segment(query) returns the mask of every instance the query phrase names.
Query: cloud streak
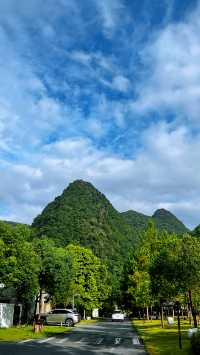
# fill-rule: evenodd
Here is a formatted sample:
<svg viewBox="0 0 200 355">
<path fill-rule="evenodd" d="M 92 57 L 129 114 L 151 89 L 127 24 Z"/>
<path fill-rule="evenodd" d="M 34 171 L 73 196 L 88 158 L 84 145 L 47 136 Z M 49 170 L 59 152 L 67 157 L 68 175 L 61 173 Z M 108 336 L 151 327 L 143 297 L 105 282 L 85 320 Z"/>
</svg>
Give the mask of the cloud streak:
<svg viewBox="0 0 200 355">
<path fill-rule="evenodd" d="M 200 74 L 200 66 L 199 62 L 200 48 L 199 32 L 200 26 L 199 16 L 200 12 L 200 6 L 196 11 L 188 16 L 183 22 L 169 24 L 162 30 L 157 33 L 153 37 L 141 52 L 141 56 L 145 69 L 144 74 L 144 78 L 139 84 L 137 88 L 138 98 L 133 104 L 133 109 L 140 114 L 145 114 L 149 112 L 156 111 L 166 112 L 168 110 L 195 124 L 199 124 Z"/>
</svg>

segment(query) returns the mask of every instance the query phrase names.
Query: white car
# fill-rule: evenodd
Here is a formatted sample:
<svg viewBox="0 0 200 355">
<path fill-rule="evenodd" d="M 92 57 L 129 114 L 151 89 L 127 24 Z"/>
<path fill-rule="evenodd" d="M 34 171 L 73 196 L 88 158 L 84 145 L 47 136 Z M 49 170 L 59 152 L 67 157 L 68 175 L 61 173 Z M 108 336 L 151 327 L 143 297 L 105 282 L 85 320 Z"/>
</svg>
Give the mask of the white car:
<svg viewBox="0 0 200 355">
<path fill-rule="evenodd" d="M 115 310 L 112 315 L 112 319 L 113 323 L 115 321 L 124 321 L 125 317 L 124 313 L 120 310 Z"/>
</svg>

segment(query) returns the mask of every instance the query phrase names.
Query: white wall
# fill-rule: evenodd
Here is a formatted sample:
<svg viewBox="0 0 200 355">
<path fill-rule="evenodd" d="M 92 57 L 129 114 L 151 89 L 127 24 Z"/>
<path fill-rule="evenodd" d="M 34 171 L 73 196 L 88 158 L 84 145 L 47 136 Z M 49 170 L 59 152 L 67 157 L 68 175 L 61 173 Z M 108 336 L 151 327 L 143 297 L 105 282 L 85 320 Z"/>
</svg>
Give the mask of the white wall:
<svg viewBox="0 0 200 355">
<path fill-rule="evenodd" d="M 12 304 L 0 303 L 0 326 L 1 328 L 5 327 L 7 328 L 12 326 L 13 324 L 14 306 L 14 304 Z"/>
</svg>

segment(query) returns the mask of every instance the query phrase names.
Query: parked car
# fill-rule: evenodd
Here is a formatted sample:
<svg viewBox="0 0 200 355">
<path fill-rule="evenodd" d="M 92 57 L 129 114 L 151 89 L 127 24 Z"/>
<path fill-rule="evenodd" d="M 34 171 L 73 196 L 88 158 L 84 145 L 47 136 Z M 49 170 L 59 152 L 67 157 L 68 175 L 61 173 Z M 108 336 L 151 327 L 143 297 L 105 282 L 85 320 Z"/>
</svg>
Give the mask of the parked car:
<svg viewBox="0 0 200 355">
<path fill-rule="evenodd" d="M 112 315 L 112 319 L 113 323 L 115 321 L 124 321 L 125 317 L 125 314 L 120 310 L 115 310 Z"/>
<path fill-rule="evenodd" d="M 76 311 L 71 309 L 59 309 L 57 308 L 46 314 L 41 315 L 41 319 L 43 319 L 45 324 L 50 325 L 60 325 L 62 324 L 66 326 L 73 326 L 81 320 L 80 314 Z"/>
</svg>

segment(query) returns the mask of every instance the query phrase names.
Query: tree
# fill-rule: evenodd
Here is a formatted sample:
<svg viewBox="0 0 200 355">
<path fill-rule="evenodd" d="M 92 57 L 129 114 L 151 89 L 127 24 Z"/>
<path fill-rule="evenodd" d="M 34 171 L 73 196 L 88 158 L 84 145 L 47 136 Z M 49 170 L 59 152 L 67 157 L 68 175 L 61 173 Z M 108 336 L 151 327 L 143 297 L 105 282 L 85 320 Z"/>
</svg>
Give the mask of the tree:
<svg viewBox="0 0 200 355">
<path fill-rule="evenodd" d="M 38 258 L 30 242 L 19 240 L 12 241 L 12 242 L 7 244 L 2 240 L 0 240 L 1 257 L 0 258 L 0 278 L 1 282 L 5 283 L 7 288 L 11 287 L 15 289 L 18 299 L 22 301 L 28 301 L 34 298 L 34 296 L 37 292 L 38 288 L 38 275 L 39 269 L 38 262 Z"/>
<path fill-rule="evenodd" d="M 72 263 L 69 253 L 63 248 L 59 248 L 55 246 L 53 241 L 46 238 L 41 238 L 41 239 L 34 241 L 34 247 L 39 257 L 39 287 L 40 291 L 39 302 L 39 313 L 41 310 L 42 293 L 43 291 L 47 292 L 51 300 L 55 303 L 67 303 L 69 298 L 69 287 L 71 279 L 71 275 Z"/>
<path fill-rule="evenodd" d="M 70 286 L 71 294 L 79 294 L 79 304 L 83 306 L 85 310 L 90 310 L 101 307 L 104 300 L 109 296 L 111 289 L 108 283 L 109 278 L 109 274 L 106 267 L 100 259 L 94 255 L 90 249 L 85 248 L 78 245 L 74 245 L 70 244 L 66 249 L 71 258 L 72 262 L 72 270 Z"/>
<path fill-rule="evenodd" d="M 137 307 L 146 307 L 147 316 L 148 318 L 148 306 L 152 304 L 157 299 L 160 297 L 159 293 L 153 292 L 152 288 L 151 275 L 151 271 L 152 267 L 160 254 L 160 252 L 176 239 L 176 235 L 171 235 L 165 231 L 158 231 L 155 227 L 153 221 L 150 221 L 147 230 L 143 234 L 140 239 L 140 243 L 137 249 L 135 249 L 130 257 L 128 269 L 128 280 L 127 291 L 128 295 L 132 298 L 132 303 Z"/>
<path fill-rule="evenodd" d="M 150 270 L 152 289 L 157 296 L 164 298 L 171 299 L 188 293 L 189 299 L 189 303 L 192 313 L 194 321 L 194 326 L 197 327 L 196 315 L 192 300 L 192 292 L 196 290 L 200 285 L 200 262 L 199 257 L 200 243 L 198 239 L 187 234 L 180 239 L 177 239 L 162 250 L 159 255 L 155 258 Z"/>
</svg>

